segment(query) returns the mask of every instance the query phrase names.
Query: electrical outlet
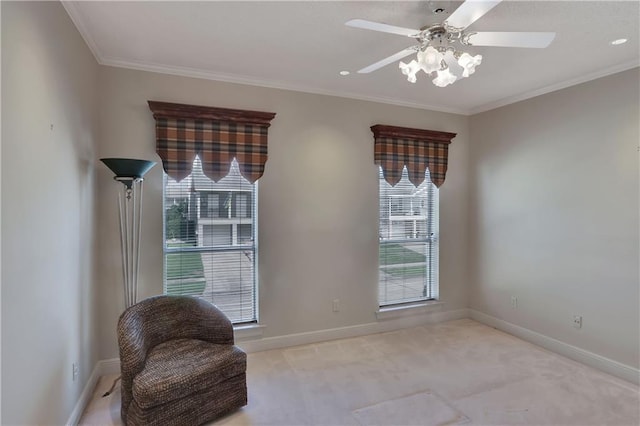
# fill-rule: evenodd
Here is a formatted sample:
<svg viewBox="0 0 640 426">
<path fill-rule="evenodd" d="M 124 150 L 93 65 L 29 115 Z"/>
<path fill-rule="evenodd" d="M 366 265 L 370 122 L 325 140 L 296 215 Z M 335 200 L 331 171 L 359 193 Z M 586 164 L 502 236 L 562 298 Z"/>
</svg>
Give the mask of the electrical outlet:
<svg viewBox="0 0 640 426">
<path fill-rule="evenodd" d="M 573 319 L 573 326 L 578 329 L 580 329 L 582 326 L 582 317 L 583 316 L 575 315 Z"/>
<path fill-rule="evenodd" d="M 74 362 L 72 365 L 72 381 L 76 381 L 78 377 L 79 373 L 79 366 L 77 362 Z"/>
<path fill-rule="evenodd" d="M 511 296 L 510 302 L 511 300 L 511 306 L 513 309 L 517 309 L 518 303 L 517 297 L 515 296 Z"/>
<path fill-rule="evenodd" d="M 332 307 L 333 312 L 339 312 L 340 308 L 340 300 L 338 299 L 334 299 L 333 302 L 333 309 Z"/>
</svg>

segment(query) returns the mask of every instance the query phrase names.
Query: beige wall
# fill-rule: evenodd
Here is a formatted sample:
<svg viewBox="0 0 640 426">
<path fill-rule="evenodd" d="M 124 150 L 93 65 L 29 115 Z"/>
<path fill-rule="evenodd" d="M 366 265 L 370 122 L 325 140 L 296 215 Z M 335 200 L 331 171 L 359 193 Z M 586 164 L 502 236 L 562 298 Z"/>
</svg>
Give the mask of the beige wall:
<svg viewBox="0 0 640 426">
<path fill-rule="evenodd" d="M 2 25 L 2 281 L 2 424 L 12 425 L 59 424 L 66 422 L 98 358 L 93 304 L 95 293 L 92 276 L 94 209 L 94 130 L 98 65 L 60 3 L 3 2 L 1 3 Z M 72 382 L 72 363 L 78 361 L 81 375 Z"/>
<path fill-rule="evenodd" d="M 154 121 L 145 101 L 155 100 L 277 112 L 270 131 L 269 158 L 265 174 L 259 182 L 260 311 L 266 337 L 375 323 L 377 272 L 377 178 L 369 126 L 379 123 L 459 133 L 451 146 L 448 178 L 440 191 L 441 220 L 440 291 L 445 310 L 472 308 L 637 368 L 639 324 L 638 130 L 639 76 L 636 69 L 470 117 L 344 99 L 98 66 L 59 3 L 2 3 L 2 424 L 58 424 L 66 421 L 97 360 L 117 357 L 115 326 L 123 307 L 116 205 L 117 184 L 98 158 L 116 156 L 155 159 Z M 162 293 L 162 172 L 157 165 L 146 178 L 140 297 Z M 80 362 L 80 378 L 71 381 L 71 363 Z M 584 316 L 582 330 L 572 328 L 572 315 Z M 341 312 L 332 312 L 332 299 L 341 298 Z M 509 297 L 518 296 L 518 309 L 510 308 Z"/>
<path fill-rule="evenodd" d="M 471 117 L 472 208 L 470 212 L 473 248 L 470 253 L 472 285 L 469 305 L 474 309 L 636 368 L 639 364 L 639 169 L 638 165 L 640 76 L 637 68 Z M 574 314 L 583 316 L 583 328 L 577 331 L 572 325 Z M 518 297 L 517 310 L 510 307 L 510 296 Z"/>
<path fill-rule="evenodd" d="M 264 176 L 259 180 L 259 234 L 260 322 L 266 324 L 265 337 L 278 336 L 375 322 L 377 303 L 377 251 L 378 191 L 377 170 L 373 163 L 373 137 L 369 127 L 378 123 L 439 130 L 459 133 L 451 145 L 450 166 L 446 181 L 440 190 L 441 220 L 441 249 L 440 294 L 448 309 L 466 308 L 467 304 L 466 258 L 467 254 L 468 117 L 332 97 L 186 78 L 101 66 L 100 146 L 98 156 L 119 156 L 158 159 L 155 150 L 154 120 L 146 102 L 153 100 L 276 112 L 269 131 L 269 158 Z M 114 200 L 116 188 L 107 169 L 98 168 L 98 275 L 100 282 L 101 358 L 117 357 L 115 325 L 123 304 L 120 286 L 119 251 Z M 143 256 L 141 260 L 140 295 L 144 297 L 162 293 L 162 169 L 158 165 L 145 178 L 143 241 Z M 341 312 L 332 313 L 332 301 L 335 297 L 341 299 Z"/>
</svg>

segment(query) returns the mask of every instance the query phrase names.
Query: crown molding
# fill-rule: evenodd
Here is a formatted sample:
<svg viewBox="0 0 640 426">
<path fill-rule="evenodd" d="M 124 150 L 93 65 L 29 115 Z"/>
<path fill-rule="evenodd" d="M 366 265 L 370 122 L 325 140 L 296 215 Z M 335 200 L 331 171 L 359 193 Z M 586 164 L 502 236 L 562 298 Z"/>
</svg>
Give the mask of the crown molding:
<svg viewBox="0 0 640 426">
<path fill-rule="evenodd" d="M 502 99 L 484 104 L 468 109 L 450 108 L 423 103 L 410 102 L 384 97 L 369 96 L 348 92 L 327 90 L 303 85 L 298 85 L 277 81 L 266 80 L 245 76 L 210 72 L 192 68 L 169 66 L 145 62 L 131 61 L 126 61 L 108 58 L 97 58 L 98 62 L 102 65 L 177 76 L 195 78 L 253 86 L 344 98 L 440 112 L 468 116 L 477 114 L 576 85 L 603 77 L 621 72 L 640 66 L 640 60 L 635 60 L 582 76 Z"/>
<path fill-rule="evenodd" d="M 102 56 L 100 51 L 95 41 L 91 35 L 90 31 L 88 31 L 84 23 L 85 21 L 76 4 L 76 2 L 65 0 L 61 0 L 61 3 L 72 21 L 92 53 L 97 62 L 100 64 Z"/>
<path fill-rule="evenodd" d="M 473 115 L 491 110 L 535 97 L 597 79 L 635 68 L 640 66 L 640 61 L 638 59 L 627 62 L 598 71 L 551 85 L 538 89 L 502 99 L 475 107 L 467 111 L 467 115 Z"/>
<path fill-rule="evenodd" d="M 172 66 L 142 61 L 130 61 L 107 57 L 102 54 L 97 44 L 84 24 L 84 19 L 74 1 L 62 0 L 62 4 L 87 45 L 100 65 L 178 76 L 269 88 L 351 99 L 440 112 L 469 116 L 484 112 L 596 79 L 628 70 L 640 66 L 640 60 L 636 59 L 595 72 L 537 89 L 476 106 L 471 108 L 451 108 L 425 103 L 404 101 L 385 97 L 369 96 L 355 93 L 323 89 L 314 87 L 233 74 L 217 73 L 189 67 Z"/>
<path fill-rule="evenodd" d="M 298 92 L 344 98 L 359 100 L 434 111 L 462 115 L 468 115 L 468 111 L 463 109 L 451 108 L 427 104 L 403 101 L 385 97 L 367 96 L 349 92 L 328 90 L 314 87 L 269 80 L 260 79 L 253 77 L 210 72 L 199 69 L 184 67 L 169 66 L 147 62 L 137 61 L 127 61 L 110 58 L 99 58 L 98 62 L 102 65 L 151 72 L 186 77 L 195 78 L 275 89 L 294 91 Z"/>
</svg>

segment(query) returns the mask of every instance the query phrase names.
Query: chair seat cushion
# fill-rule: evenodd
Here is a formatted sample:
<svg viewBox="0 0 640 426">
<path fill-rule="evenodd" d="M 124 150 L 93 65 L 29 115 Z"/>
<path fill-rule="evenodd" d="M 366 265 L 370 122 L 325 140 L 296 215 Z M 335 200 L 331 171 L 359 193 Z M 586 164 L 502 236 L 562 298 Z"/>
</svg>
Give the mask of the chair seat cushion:
<svg viewBox="0 0 640 426">
<path fill-rule="evenodd" d="M 153 348 L 148 355 L 144 369 L 134 378 L 132 387 L 133 397 L 141 408 L 149 408 L 193 394 L 210 388 L 223 381 L 240 374 L 244 374 L 246 370 L 246 354 L 234 345 L 222 345 L 194 339 L 175 339 L 163 343 Z"/>
</svg>

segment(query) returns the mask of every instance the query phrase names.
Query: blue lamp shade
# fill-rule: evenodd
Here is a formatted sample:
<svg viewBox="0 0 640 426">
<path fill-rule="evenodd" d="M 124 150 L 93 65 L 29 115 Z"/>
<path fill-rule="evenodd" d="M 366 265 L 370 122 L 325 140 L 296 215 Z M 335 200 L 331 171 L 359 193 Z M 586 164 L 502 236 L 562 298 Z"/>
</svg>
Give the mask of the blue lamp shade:
<svg viewBox="0 0 640 426">
<path fill-rule="evenodd" d="M 157 163 L 152 161 L 135 159 L 115 158 L 104 158 L 100 160 L 114 173 L 116 178 L 127 178 L 136 179 L 141 178 Z"/>
</svg>

